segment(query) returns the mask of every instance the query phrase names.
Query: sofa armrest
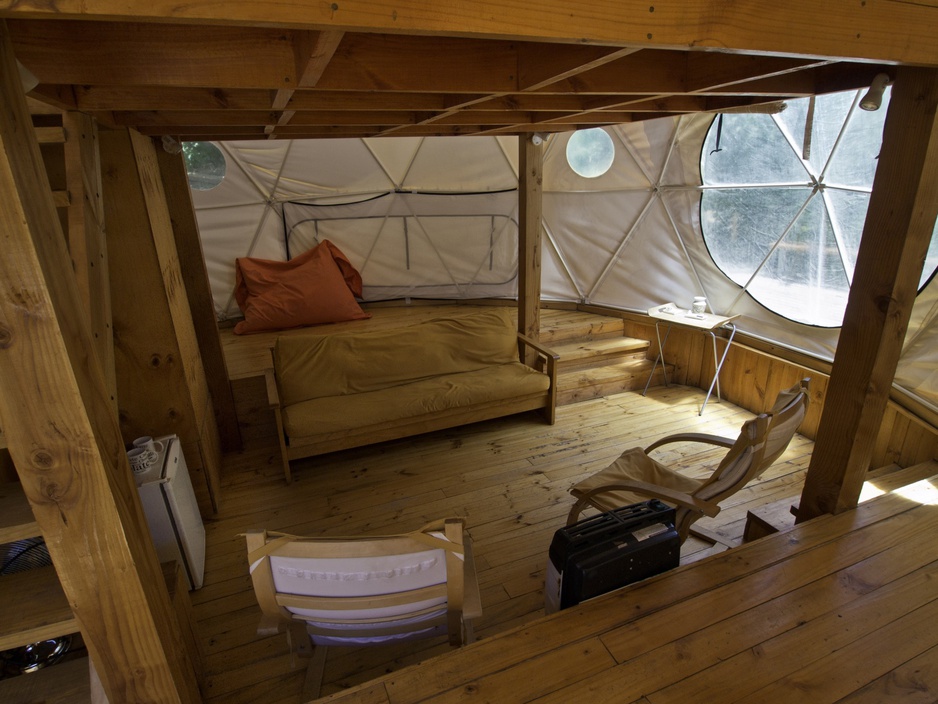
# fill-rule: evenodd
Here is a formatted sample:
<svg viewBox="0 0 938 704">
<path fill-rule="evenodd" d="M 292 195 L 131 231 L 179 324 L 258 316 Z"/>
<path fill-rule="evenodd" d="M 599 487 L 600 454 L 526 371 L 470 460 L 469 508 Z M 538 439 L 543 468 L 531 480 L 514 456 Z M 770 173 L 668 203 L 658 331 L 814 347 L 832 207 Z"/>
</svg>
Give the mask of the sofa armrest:
<svg viewBox="0 0 938 704">
<path fill-rule="evenodd" d="M 275 374 L 272 368 L 264 369 L 264 374 L 268 403 L 268 407 L 271 408 L 280 407 L 280 403 L 279 394 L 276 382 Z"/>
<path fill-rule="evenodd" d="M 538 341 L 519 332 L 518 336 L 520 357 L 523 362 L 525 357 L 524 351 L 525 347 L 529 347 L 545 360 L 545 372 L 550 380 L 549 399 L 548 406 L 545 410 L 546 420 L 552 425 L 555 421 L 555 416 L 557 392 L 557 365 L 560 355 Z"/>
<path fill-rule="evenodd" d="M 275 371 L 276 363 L 274 348 L 270 346 L 269 351 L 271 367 L 264 369 L 264 374 L 269 408 L 280 407 L 280 400 Z"/>
</svg>

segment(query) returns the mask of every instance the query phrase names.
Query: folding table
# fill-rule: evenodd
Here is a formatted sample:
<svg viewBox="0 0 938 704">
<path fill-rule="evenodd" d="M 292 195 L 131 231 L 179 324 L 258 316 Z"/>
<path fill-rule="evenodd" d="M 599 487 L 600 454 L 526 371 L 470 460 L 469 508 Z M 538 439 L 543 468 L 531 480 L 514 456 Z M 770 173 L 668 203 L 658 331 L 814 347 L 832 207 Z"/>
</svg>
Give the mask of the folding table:
<svg viewBox="0 0 938 704">
<path fill-rule="evenodd" d="M 667 303 L 648 309 L 647 314 L 656 320 L 656 333 L 659 351 L 643 392 L 643 396 L 647 394 L 650 383 L 660 361 L 664 373 L 665 385 L 669 387 L 669 383 L 664 356 L 665 345 L 673 325 L 707 331 L 712 340 L 715 368 L 714 375 L 698 415 L 702 415 L 715 385 L 717 390 L 718 399 L 721 398 L 719 382 L 719 374 L 737 329 L 733 322 L 739 315 L 726 316 L 709 313 L 695 313 L 689 310 L 680 308 L 673 303 Z M 722 356 L 718 355 L 716 329 L 723 328 L 730 331 Z M 663 340 L 660 332 L 663 325 L 666 329 Z"/>
</svg>

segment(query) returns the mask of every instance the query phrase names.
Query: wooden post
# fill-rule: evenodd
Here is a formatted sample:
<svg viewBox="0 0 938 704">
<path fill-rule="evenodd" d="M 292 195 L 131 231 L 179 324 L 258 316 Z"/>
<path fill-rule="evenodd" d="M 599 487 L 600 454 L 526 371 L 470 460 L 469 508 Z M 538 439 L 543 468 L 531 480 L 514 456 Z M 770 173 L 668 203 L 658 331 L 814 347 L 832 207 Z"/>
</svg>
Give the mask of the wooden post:
<svg viewBox="0 0 938 704">
<path fill-rule="evenodd" d="M 100 134 L 103 182 L 108 226 L 107 235 L 110 261 L 115 353 L 121 425 L 126 442 L 142 435 L 178 434 L 202 514 L 207 517 L 218 511 L 220 500 L 220 442 L 201 356 L 190 309 L 153 141 L 132 130 L 102 130 Z"/>
<path fill-rule="evenodd" d="M 519 244 L 518 331 L 534 339 L 539 339 L 541 279 L 541 245 L 543 168 L 544 144 L 540 138 L 535 139 L 531 136 L 519 135 Z"/>
<path fill-rule="evenodd" d="M 108 267 L 97 126 L 93 118 L 77 112 L 65 112 L 63 116 L 65 170 L 69 197 L 68 218 L 68 241 L 80 293 L 90 321 L 93 340 L 115 412 L 117 405 Z"/>
<path fill-rule="evenodd" d="M 0 271 L 0 383 L 0 409 L 9 450 L 69 602 L 111 702 L 200 702 L 193 666 L 187 661 L 180 631 L 145 522 L 102 372 L 94 354 L 92 337 L 26 105 L 6 23 L 0 22 L 0 193 L 0 221 L 4 222 Z"/>
<path fill-rule="evenodd" d="M 199 349 L 202 359 L 222 446 L 225 451 L 238 451 L 243 448 L 233 395 L 219 335 L 212 296 L 184 162 L 183 153 L 171 154 L 157 146 L 156 152 L 168 205 L 179 262 Z"/>
<path fill-rule="evenodd" d="M 898 67 L 885 126 L 883 143 L 847 306 L 816 441 L 799 508 L 799 522 L 824 513 L 837 513 L 856 506 L 890 391 L 938 211 L 938 69 Z"/>
</svg>

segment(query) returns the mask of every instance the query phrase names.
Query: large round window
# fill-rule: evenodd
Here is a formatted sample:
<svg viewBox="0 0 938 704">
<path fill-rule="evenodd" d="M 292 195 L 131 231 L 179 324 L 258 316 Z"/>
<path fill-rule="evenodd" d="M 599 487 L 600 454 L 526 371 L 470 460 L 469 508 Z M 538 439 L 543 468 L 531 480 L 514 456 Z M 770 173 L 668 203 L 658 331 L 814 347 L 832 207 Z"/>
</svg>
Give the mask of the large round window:
<svg viewBox="0 0 938 704">
<path fill-rule="evenodd" d="M 218 186 L 225 177 L 226 169 L 226 161 L 224 155 L 218 147 L 210 142 L 184 142 L 182 147 L 187 169 L 188 179 L 192 189 L 205 191 L 210 190 Z"/>
<path fill-rule="evenodd" d="M 613 163 L 615 152 L 614 145 L 608 133 L 603 128 L 594 128 L 575 132 L 568 141 L 566 149 L 567 162 L 576 173 L 586 178 L 595 178 L 601 176 L 607 172 Z"/>
<path fill-rule="evenodd" d="M 871 192 L 889 95 L 887 90 L 882 109 L 871 113 L 858 108 L 859 93 L 850 92 L 818 97 L 809 125 L 809 99 L 790 101 L 786 110 L 776 114 L 726 114 L 714 120 L 704 144 L 701 160 L 703 187 L 701 199 L 701 229 L 710 254 L 722 271 L 764 306 L 797 322 L 826 327 L 841 326 Z M 924 285 L 938 266 L 938 237 L 933 236 L 920 285 Z"/>
</svg>

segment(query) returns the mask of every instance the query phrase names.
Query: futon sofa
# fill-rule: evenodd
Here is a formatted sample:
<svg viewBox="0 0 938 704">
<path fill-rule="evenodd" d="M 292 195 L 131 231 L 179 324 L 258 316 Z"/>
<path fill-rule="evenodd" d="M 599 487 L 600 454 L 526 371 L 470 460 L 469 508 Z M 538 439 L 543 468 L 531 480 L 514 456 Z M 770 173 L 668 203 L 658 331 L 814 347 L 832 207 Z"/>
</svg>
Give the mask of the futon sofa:
<svg viewBox="0 0 938 704">
<path fill-rule="evenodd" d="M 530 410 L 540 409 L 547 422 L 553 424 L 556 400 L 556 354 L 516 331 L 508 309 L 495 309 L 438 319 L 390 330 L 280 336 L 272 349 L 273 368 L 266 371 L 269 403 L 276 416 L 285 478 L 291 480 L 290 460 L 418 434 Z M 522 362 L 528 353 L 537 369 Z"/>
</svg>

